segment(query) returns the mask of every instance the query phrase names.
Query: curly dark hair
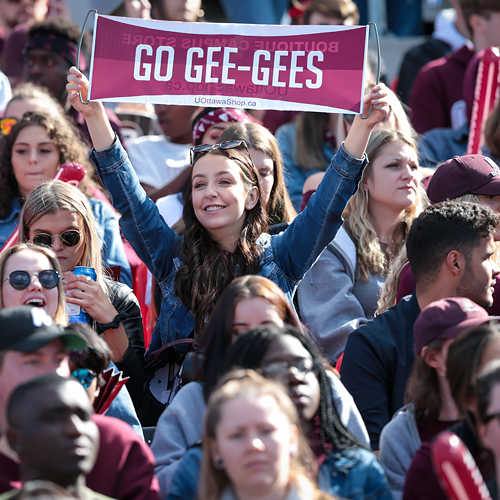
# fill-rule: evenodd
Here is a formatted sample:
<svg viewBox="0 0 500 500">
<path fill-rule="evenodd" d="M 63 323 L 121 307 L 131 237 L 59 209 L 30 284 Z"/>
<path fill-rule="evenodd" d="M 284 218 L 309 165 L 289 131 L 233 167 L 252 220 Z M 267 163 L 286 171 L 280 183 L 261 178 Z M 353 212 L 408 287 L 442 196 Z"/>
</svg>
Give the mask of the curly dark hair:
<svg viewBox="0 0 500 500">
<path fill-rule="evenodd" d="M 243 229 L 238 240 L 236 249 L 233 254 L 224 253 L 196 217 L 192 201 L 192 180 L 190 180 L 183 211 L 183 220 L 185 224 L 185 235 L 182 243 L 181 254 L 183 261 L 175 278 L 175 288 L 176 294 L 187 308 L 191 310 L 195 320 L 195 330 L 201 333 L 207 319 L 211 314 L 220 295 L 231 281 L 238 276 L 257 273 L 259 266 L 260 249 L 256 244 L 258 237 L 265 231 L 267 217 L 260 195 L 262 191 L 258 173 L 250 157 L 235 149 L 213 149 L 206 154 L 226 157 L 232 160 L 240 167 L 243 182 L 248 191 L 253 187 L 258 187 L 259 198 L 256 204 L 251 210 L 247 210 Z"/>
<path fill-rule="evenodd" d="M 323 449 L 327 455 L 337 452 L 344 453 L 364 446 L 360 442 L 343 424 L 332 396 L 332 390 L 325 366 L 328 366 L 315 343 L 292 325 L 281 328 L 272 325 L 258 327 L 242 334 L 233 344 L 227 355 L 226 362 L 226 371 L 228 372 L 235 368 L 252 369 L 256 370 L 261 367 L 262 359 L 274 340 L 284 335 L 289 335 L 298 339 L 311 356 L 313 360 L 314 368 L 320 387 L 320 400 L 318 413 L 320 421 L 320 436 Z"/>
<path fill-rule="evenodd" d="M 469 262 L 473 251 L 480 243 L 482 238 L 490 238 L 500 221 L 500 215 L 489 208 L 475 203 L 447 201 L 430 206 L 413 221 L 406 244 L 408 259 L 416 282 L 421 280 L 427 283 L 433 283 L 447 255 L 454 250 L 458 251 L 464 255 L 467 263 Z"/>
<path fill-rule="evenodd" d="M 85 146 L 80 140 L 75 130 L 68 122 L 56 119 L 44 113 L 36 112 L 27 112 L 20 121 L 15 124 L 9 135 L 3 136 L 0 142 L 0 191 L 2 195 L 0 199 L 0 219 L 7 218 L 12 209 L 12 204 L 15 198 L 21 196 L 14 174 L 11 160 L 13 146 L 20 132 L 27 127 L 39 126 L 45 129 L 58 149 L 60 156 L 60 165 L 71 162 L 81 163 L 87 170 L 87 174 L 79 187 L 86 195 L 90 195 L 89 188 L 96 186 L 92 180 L 93 165 L 88 161 Z"/>
</svg>

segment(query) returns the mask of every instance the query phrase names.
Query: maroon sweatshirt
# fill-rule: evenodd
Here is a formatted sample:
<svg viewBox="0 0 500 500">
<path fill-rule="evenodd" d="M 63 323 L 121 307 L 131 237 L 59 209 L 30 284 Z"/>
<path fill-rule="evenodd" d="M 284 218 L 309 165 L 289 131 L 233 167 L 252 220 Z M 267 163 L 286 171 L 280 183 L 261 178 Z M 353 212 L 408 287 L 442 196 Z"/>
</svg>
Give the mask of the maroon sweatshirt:
<svg viewBox="0 0 500 500">
<path fill-rule="evenodd" d="M 100 431 L 100 447 L 98 456 L 95 466 L 87 478 L 86 484 L 91 490 L 117 500 L 159 500 L 159 483 L 154 473 L 155 461 L 154 456 L 149 448 L 132 429 L 129 425 L 115 418 L 98 415 L 92 416 Z M 19 465 L 0 452 L 0 494 L 21 486 Z"/>
</svg>

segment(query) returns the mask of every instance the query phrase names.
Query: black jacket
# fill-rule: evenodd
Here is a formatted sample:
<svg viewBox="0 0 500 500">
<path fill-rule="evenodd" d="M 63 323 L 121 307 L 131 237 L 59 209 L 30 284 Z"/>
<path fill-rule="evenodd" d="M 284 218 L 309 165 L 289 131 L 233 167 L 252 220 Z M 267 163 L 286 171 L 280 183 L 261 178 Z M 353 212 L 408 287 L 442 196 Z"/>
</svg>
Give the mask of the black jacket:
<svg viewBox="0 0 500 500">
<path fill-rule="evenodd" d="M 396 305 L 365 325 L 352 332 L 348 337 L 341 368 L 342 382 L 353 397 L 367 428 L 373 450 L 379 450 L 379 439 L 382 429 L 391 419 L 394 413 L 404 405 L 404 397 L 405 387 L 415 361 L 413 341 L 413 327 L 420 310 L 414 293 L 411 298 L 403 299 Z"/>
<path fill-rule="evenodd" d="M 122 322 L 129 340 L 129 346 L 124 356 L 120 362 L 115 363 L 118 369 L 124 372 L 124 376 L 129 376 L 130 378 L 126 385 L 136 409 L 140 408 L 144 392 L 145 383 L 144 364 L 144 356 L 145 352 L 143 322 L 140 307 L 137 299 L 132 290 L 125 284 L 107 279 L 106 282 L 110 291 L 112 305 L 118 312 L 125 311 L 129 316 Z"/>
</svg>

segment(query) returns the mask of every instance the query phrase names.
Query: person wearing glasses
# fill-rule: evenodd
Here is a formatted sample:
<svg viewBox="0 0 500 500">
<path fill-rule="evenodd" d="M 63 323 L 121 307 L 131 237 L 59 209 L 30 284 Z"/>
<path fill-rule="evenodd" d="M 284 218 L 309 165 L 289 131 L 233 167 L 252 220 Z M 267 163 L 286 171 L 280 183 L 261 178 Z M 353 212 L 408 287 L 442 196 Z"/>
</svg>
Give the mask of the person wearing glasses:
<svg viewBox="0 0 500 500">
<path fill-rule="evenodd" d="M 369 119 L 363 120 L 357 117 L 345 142 L 334 159 L 314 199 L 301 216 L 295 219 L 284 233 L 273 236 L 266 234 L 266 212 L 261 197 L 261 183 L 243 140 L 218 145 L 196 146 L 191 151 L 191 183 L 183 209 L 183 218 L 186 228 L 185 235 L 181 237 L 168 227 L 139 184 L 126 154 L 110 127 L 101 102 L 81 103 L 77 92 L 86 100 L 88 93 L 88 79 L 74 66 L 68 76 L 68 100 L 86 119 L 94 146 L 91 156 L 105 185 L 112 195 L 114 206 L 122 214 L 120 225 L 128 241 L 159 283 L 163 297 L 160 315 L 154 329 L 147 355 L 169 342 L 191 336 L 198 337 L 224 288 L 238 275 L 259 274 L 268 277 L 282 288 L 290 300 L 298 283 L 336 233 L 342 222 L 341 215 L 349 198 L 355 191 L 366 161 L 364 153 L 371 131 L 388 113 L 385 87 L 376 87 L 364 99 L 365 113 L 373 106 Z"/>
<path fill-rule="evenodd" d="M 131 286 L 132 282 L 131 271 L 120 234 L 117 215 L 92 177 L 94 170 L 91 163 L 87 159 L 84 145 L 68 122 L 41 112 L 26 112 L 20 120 L 9 117 L 0 120 L 3 135 L 0 136 L 0 217 L 0 248 L 16 229 L 23 202 L 32 190 L 43 182 L 54 178 L 61 165 L 72 162 L 80 163 L 88 172 L 78 187 L 88 198 L 97 221 L 97 228 L 99 239 L 98 245 L 103 251 L 103 257 L 108 267 L 120 266 L 120 280 Z"/>
<path fill-rule="evenodd" d="M 124 284 L 110 279 L 105 275 L 98 239 L 96 223 L 89 201 L 82 192 L 70 184 L 59 181 L 48 181 L 35 188 L 26 199 L 20 219 L 19 240 L 53 250 L 61 267 L 67 303 L 84 309 L 92 319 L 95 330 L 104 337 L 112 352 L 111 359 L 126 376 L 130 376 L 127 387 L 137 409 L 142 401 L 144 380 L 144 368 L 143 359 L 145 350 L 144 343 L 142 318 L 138 301 L 130 288 Z M 83 266 L 95 269 L 96 275 L 95 281 L 84 275 L 75 276 L 72 272 L 76 266 Z"/>
<path fill-rule="evenodd" d="M 13 246 L 0 254 L 0 278 L 1 282 L 0 309 L 23 305 L 29 305 L 43 309 L 57 324 L 66 325 L 67 321 L 60 266 L 55 254 L 48 248 L 34 245 L 30 242 Z"/>
<path fill-rule="evenodd" d="M 359 439 L 343 424 L 345 408 L 340 408 L 336 383 L 337 377 L 323 358 L 314 342 L 292 326 L 279 327 L 270 325 L 255 328 L 240 335 L 228 351 L 225 364 L 226 372 L 239 368 L 255 370 L 266 378 L 282 384 L 286 389 L 298 412 L 302 428 L 316 460 L 314 465 L 320 489 L 330 494 L 355 500 L 393 500 L 384 473 L 375 456 L 369 449 L 365 440 Z M 196 487 L 201 462 L 204 458 L 199 448 L 192 448 L 183 458 L 175 473 L 169 500 L 188 500 L 196 498 Z"/>
</svg>

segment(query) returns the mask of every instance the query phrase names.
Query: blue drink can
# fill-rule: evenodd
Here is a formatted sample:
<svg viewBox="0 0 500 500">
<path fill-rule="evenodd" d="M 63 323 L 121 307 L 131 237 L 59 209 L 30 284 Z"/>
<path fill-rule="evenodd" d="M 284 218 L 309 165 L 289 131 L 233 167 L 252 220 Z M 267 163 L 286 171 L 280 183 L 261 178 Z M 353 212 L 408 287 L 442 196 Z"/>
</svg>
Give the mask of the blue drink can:
<svg viewBox="0 0 500 500">
<path fill-rule="evenodd" d="M 71 304 L 67 304 L 67 308 L 69 317 L 69 323 L 86 323 L 93 327 L 94 325 L 94 320 L 85 310 L 78 306 Z M 73 273 L 75 275 L 82 275 L 90 277 L 92 280 L 96 281 L 96 272 L 94 268 L 82 266 L 78 266 L 74 268 Z"/>
</svg>

